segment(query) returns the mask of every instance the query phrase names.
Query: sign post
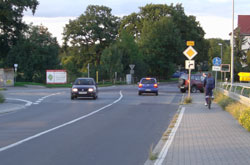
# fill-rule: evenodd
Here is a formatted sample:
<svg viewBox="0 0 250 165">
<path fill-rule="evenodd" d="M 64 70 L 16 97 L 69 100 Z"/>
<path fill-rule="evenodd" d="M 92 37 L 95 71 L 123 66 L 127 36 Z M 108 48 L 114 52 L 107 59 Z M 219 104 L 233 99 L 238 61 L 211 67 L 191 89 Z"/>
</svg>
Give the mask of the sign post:
<svg viewBox="0 0 250 165">
<path fill-rule="evenodd" d="M 213 57 L 213 66 L 212 70 L 215 71 L 216 71 L 216 75 L 215 78 L 216 76 L 215 81 L 215 86 L 216 88 L 217 80 L 217 72 L 220 71 L 221 71 L 221 59 L 219 57 L 215 57 L 214 59 Z"/>
<path fill-rule="evenodd" d="M 188 90 L 189 88 L 188 93 L 188 98 L 190 98 L 191 88 L 191 69 L 194 69 L 194 61 L 192 59 L 198 54 L 197 51 L 191 46 L 194 46 L 195 42 L 194 44 L 194 41 L 187 41 L 187 46 L 190 46 L 182 53 L 189 59 L 188 62 L 184 62 L 186 63 L 186 69 L 190 70 L 189 71 L 189 85 Z"/>
</svg>

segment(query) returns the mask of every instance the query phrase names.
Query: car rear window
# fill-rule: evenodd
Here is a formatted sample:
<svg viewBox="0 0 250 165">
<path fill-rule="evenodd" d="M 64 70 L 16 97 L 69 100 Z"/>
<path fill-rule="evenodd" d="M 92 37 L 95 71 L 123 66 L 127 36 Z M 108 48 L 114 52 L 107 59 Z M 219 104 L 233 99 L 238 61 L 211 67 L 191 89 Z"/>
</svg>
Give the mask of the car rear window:
<svg viewBox="0 0 250 165">
<path fill-rule="evenodd" d="M 141 83 L 144 84 L 155 84 L 156 83 L 155 79 L 142 79 Z"/>
<path fill-rule="evenodd" d="M 94 85 L 94 81 L 91 79 L 77 79 L 74 84 L 77 85 Z"/>
</svg>

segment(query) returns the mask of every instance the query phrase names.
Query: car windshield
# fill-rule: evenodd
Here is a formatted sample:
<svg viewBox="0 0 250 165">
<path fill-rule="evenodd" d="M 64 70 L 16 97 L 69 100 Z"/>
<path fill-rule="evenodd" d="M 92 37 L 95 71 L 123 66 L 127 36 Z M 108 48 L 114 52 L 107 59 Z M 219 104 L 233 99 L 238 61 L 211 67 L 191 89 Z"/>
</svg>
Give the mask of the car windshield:
<svg viewBox="0 0 250 165">
<path fill-rule="evenodd" d="M 156 83 L 155 79 L 144 79 L 140 82 L 143 84 L 155 84 Z"/>
<path fill-rule="evenodd" d="M 74 84 L 75 85 L 94 85 L 94 81 L 91 79 L 77 79 Z"/>
</svg>

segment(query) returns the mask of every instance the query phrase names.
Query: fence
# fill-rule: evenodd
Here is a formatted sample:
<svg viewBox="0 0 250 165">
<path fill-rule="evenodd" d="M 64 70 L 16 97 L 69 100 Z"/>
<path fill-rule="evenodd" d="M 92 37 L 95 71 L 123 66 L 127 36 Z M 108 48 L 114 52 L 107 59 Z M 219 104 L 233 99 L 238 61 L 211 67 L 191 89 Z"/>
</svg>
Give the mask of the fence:
<svg viewBox="0 0 250 165">
<path fill-rule="evenodd" d="M 232 98 L 233 99 L 238 101 L 248 106 L 250 106 L 250 84 L 248 83 L 234 83 L 236 84 L 227 83 L 223 82 L 225 83 L 219 83 L 217 89 L 226 95 Z"/>
</svg>

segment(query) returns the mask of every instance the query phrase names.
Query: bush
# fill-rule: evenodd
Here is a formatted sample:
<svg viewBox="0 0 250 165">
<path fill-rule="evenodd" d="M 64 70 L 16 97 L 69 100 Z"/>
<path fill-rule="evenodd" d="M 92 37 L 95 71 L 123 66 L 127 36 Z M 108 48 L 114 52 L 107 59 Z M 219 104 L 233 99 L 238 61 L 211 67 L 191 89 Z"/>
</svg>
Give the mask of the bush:
<svg viewBox="0 0 250 165">
<path fill-rule="evenodd" d="M 245 110 L 240 114 L 239 120 L 239 122 L 246 130 L 250 131 L 250 108 L 249 108 Z"/>
<path fill-rule="evenodd" d="M 239 120 L 241 113 L 247 109 L 247 106 L 244 105 L 238 102 L 236 103 L 230 104 L 226 107 L 226 111 L 230 113 L 235 119 Z"/>
<path fill-rule="evenodd" d="M 215 95 L 215 102 L 216 102 L 225 110 L 228 105 L 236 102 L 232 99 L 222 94 L 223 93 L 216 92 Z"/>
<path fill-rule="evenodd" d="M 0 93 L 0 103 L 3 103 L 5 100 L 4 96 Z"/>
</svg>

